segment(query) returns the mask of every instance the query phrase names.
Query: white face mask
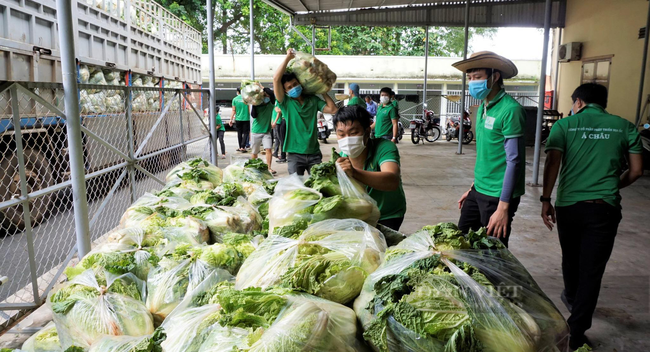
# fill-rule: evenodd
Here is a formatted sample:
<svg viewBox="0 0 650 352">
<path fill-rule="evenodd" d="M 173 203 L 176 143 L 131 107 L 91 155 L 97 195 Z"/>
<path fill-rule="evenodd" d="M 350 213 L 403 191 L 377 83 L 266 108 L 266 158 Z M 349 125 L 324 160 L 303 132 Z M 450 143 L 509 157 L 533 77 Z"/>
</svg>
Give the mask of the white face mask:
<svg viewBox="0 0 650 352">
<path fill-rule="evenodd" d="M 341 151 L 351 158 L 355 158 L 362 154 L 366 146 L 364 142 L 364 136 L 350 136 L 338 140 L 338 144 Z"/>
<path fill-rule="evenodd" d="M 388 104 L 390 102 L 390 98 L 387 96 L 381 96 L 380 98 L 380 102 L 384 105 Z"/>
</svg>

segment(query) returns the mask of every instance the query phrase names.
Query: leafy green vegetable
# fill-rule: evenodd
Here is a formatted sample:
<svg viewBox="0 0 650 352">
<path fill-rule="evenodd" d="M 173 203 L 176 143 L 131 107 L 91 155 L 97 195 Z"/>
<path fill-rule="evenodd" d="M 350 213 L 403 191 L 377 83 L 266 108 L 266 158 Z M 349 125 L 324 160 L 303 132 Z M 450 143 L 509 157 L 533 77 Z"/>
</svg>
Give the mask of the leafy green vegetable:
<svg viewBox="0 0 650 352">
<path fill-rule="evenodd" d="M 305 186 L 312 188 L 320 192 L 326 197 L 330 197 L 338 195 L 342 195 L 341 188 L 337 178 L 336 161 L 340 156 L 333 147 L 332 149 L 332 157 L 330 161 L 312 166 L 310 172 L 310 176 L 306 182 L 305 180 Z"/>
<path fill-rule="evenodd" d="M 140 337 L 121 336 L 115 337 L 106 337 L 91 346 L 89 352 L 163 352 L 161 345 L 166 339 L 166 335 L 163 329 L 157 328 L 153 334 Z"/>
<path fill-rule="evenodd" d="M 166 180 L 169 183 L 179 180 L 192 182 L 194 184 L 199 184 L 203 182 L 208 182 L 212 185 L 211 189 L 222 183 L 222 171 L 217 167 L 200 158 L 196 158 L 179 164 L 168 173 Z"/>
<path fill-rule="evenodd" d="M 279 236 L 295 239 L 299 237 L 302 233 L 308 226 L 308 222 L 305 220 L 298 220 L 288 225 L 281 227 L 275 227 L 273 234 Z"/>
<path fill-rule="evenodd" d="M 98 282 L 92 270 L 87 270 L 59 289 L 52 292 L 48 298 L 48 304 L 53 312 L 62 347 L 67 348 L 74 345 L 86 348 L 104 335 L 122 335 L 139 336 L 153 333 L 153 319 L 141 301 L 142 297 L 143 284 L 132 274 L 127 274 L 116 278 L 112 278 L 106 283 L 102 277 Z"/>
</svg>

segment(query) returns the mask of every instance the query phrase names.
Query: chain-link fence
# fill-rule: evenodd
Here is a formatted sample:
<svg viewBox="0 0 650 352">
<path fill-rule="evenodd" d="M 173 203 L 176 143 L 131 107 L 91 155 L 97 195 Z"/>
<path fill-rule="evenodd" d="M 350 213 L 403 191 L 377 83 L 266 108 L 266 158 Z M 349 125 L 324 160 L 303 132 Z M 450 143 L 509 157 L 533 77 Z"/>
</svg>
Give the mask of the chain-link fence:
<svg viewBox="0 0 650 352">
<path fill-rule="evenodd" d="M 63 279 L 62 272 L 76 256 L 76 241 L 64 107 L 62 84 L 6 82 L 0 86 L 0 231 L 0 331 L 4 330 L 24 313 L 41 305 L 54 285 Z M 208 120 L 203 116 L 202 99 L 208 92 L 197 89 L 177 89 L 111 86 L 80 85 L 79 91 L 87 198 L 92 242 L 96 241 L 117 225 L 122 214 L 132 202 L 146 192 L 162 186 L 167 172 L 179 162 L 197 156 L 208 157 Z"/>
</svg>

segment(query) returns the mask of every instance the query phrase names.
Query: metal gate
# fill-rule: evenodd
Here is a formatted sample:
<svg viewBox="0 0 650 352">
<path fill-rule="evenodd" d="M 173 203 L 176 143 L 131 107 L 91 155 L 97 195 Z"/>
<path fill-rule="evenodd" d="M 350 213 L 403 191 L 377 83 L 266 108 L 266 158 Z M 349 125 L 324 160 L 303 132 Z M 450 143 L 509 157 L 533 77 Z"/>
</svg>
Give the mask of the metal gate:
<svg viewBox="0 0 650 352">
<path fill-rule="evenodd" d="M 53 286 L 64 279 L 62 274 L 65 268 L 75 260 L 76 242 L 62 85 L 54 83 L 6 82 L 0 85 L 0 282 L 0 331 L 4 330 L 23 314 L 43 303 Z M 88 209 L 92 242 L 101 241 L 101 237 L 117 225 L 122 214 L 132 202 L 146 192 L 164 185 L 165 174 L 179 162 L 197 156 L 209 157 L 208 122 L 201 107 L 203 95 L 209 95 L 208 90 L 92 85 L 79 85 L 79 91 Z"/>
</svg>

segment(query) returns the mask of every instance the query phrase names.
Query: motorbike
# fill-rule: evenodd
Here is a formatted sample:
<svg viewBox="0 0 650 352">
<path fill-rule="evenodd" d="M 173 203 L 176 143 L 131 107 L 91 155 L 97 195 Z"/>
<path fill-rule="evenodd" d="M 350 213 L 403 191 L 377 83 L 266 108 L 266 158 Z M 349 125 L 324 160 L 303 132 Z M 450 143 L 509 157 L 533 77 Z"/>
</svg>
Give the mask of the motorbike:
<svg viewBox="0 0 650 352">
<path fill-rule="evenodd" d="M 331 131 L 328 120 L 326 119 L 325 115 L 319 112 L 317 120 L 318 134 L 318 139 L 322 141 L 326 144 L 328 143 L 327 138 L 329 138 Z"/>
<path fill-rule="evenodd" d="M 425 119 L 415 119 L 411 120 L 409 127 L 411 131 L 411 140 L 413 144 L 418 144 L 422 139 L 428 142 L 432 143 L 439 139 L 441 134 L 440 123 L 440 118 L 435 117 L 434 111 L 426 110 L 425 108 Z"/>
<path fill-rule="evenodd" d="M 451 141 L 452 139 L 459 138 L 459 129 L 460 117 L 451 117 L 447 122 L 447 130 L 446 137 L 447 141 Z M 471 132 L 472 123 L 470 117 L 466 116 L 463 121 L 463 131 L 462 144 L 470 144 L 474 137 L 472 130 Z"/>
</svg>

